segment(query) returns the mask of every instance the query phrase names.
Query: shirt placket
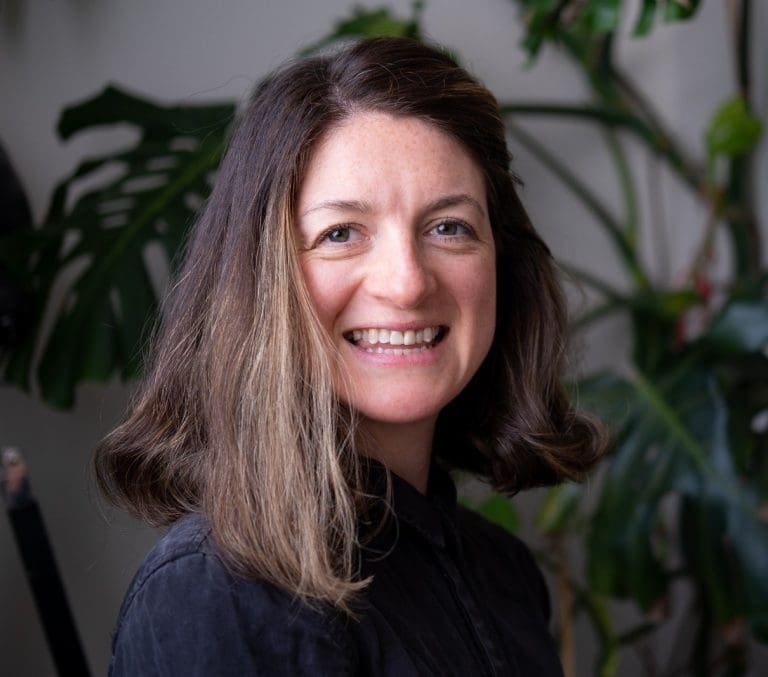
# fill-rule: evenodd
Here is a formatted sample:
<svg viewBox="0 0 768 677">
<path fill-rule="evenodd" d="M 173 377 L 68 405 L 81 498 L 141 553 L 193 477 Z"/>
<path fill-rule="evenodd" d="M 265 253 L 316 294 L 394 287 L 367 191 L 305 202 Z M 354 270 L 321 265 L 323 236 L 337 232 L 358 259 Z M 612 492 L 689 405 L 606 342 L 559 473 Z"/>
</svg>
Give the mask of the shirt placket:
<svg viewBox="0 0 768 677">
<path fill-rule="evenodd" d="M 513 677 L 520 675 L 517 666 L 506 661 L 500 649 L 497 633 L 485 614 L 479 606 L 463 572 L 462 560 L 460 546 L 453 530 L 444 526 L 445 546 L 435 549 L 437 559 L 457 606 L 461 611 L 469 634 L 473 639 L 479 661 L 483 664 L 486 675 L 509 675 Z"/>
</svg>

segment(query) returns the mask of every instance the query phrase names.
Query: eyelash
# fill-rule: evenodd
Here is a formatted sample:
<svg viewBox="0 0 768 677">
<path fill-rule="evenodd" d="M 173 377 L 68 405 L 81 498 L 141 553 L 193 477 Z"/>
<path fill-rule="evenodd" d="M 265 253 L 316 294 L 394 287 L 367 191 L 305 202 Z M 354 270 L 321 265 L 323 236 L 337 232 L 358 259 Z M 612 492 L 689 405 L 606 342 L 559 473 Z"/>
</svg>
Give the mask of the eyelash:
<svg viewBox="0 0 768 677">
<path fill-rule="evenodd" d="M 457 219 L 444 219 L 432 226 L 429 230 L 430 233 L 441 226 L 454 226 L 462 229 L 466 232 L 458 234 L 441 236 L 447 239 L 456 239 L 469 237 L 474 239 L 475 233 L 472 227 L 464 221 Z M 329 236 L 335 232 L 345 230 L 350 232 L 355 231 L 354 224 L 337 224 L 322 232 L 312 247 L 316 247 L 326 242 L 343 245 L 348 242 L 334 243 L 329 240 Z"/>
<path fill-rule="evenodd" d="M 461 228 L 466 232 L 460 234 L 443 236 L 451 239 L 456 238 L 474 237 L 475 233 L 472 227 L 464 221 L 457 219 L 444 219 L 435 224 L 430 230 L 431 232 L 442 226 L 453 226 Z"/>
<path fill-rule="evenodd" d="M 333 232 L 344 230 L 352 232 L 354 228 L 352 224 L 338 224 L 329 228 L 320 235 L 317 239 L 314 246 L 317 246 L 325 242 L 330 242 L 329 237 Z M 347 244 L 345 243 L 331 243 L 332 244 Z"/>
</svg>

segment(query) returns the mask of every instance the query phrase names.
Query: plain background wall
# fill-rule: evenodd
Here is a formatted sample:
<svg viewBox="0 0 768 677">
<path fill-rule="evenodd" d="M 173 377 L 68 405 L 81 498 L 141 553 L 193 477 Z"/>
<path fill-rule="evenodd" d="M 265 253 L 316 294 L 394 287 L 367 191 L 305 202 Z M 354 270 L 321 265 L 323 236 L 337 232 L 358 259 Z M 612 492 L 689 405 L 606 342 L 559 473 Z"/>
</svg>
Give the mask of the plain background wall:
<svg viewBox="0 0 768 677">
<path fill-rule="evenodd" d="M 126 132 L 92 132 L 60 145 L 53 129 L 64 105 L 95 95 L 110 81 L 163 102 L 241 99 L 258 79 L 304 45 L 317 39 L 352 8 L 348 0 L 234 0 L 219 4 L 194 0 L 53 0 L 46 2 L 0 0 L 0 136 L 29 194 L 36 218 L 42 218 L 53 185 L 85 155 L 116 147 L 131 136 Z M 110 634 L 124 589 L 156 534 L 99 504 L 89 473 L 89 461 L 95 443 L 118 419 L 128 396 L 127 387 L 114 384 L 82 387 L 75 410 L 62 413 L 6 386 L 0 387 L 0 446 L 15 445 L 25 454 L 94 675 L 106 672 Z M 690 149 L 697 150 L 711 110 L 734 91 L 724 1 L 707 0 L 694 23 L 660 28 L 647 40 L 622 42 L 620 59 Z M 429 35 L 457 51 L 469 67 L 502 99 L 576 100 L 585 92 L 575 71 L 552 51 L 546 50 L 533 70 L 525 70 L 516 6 L 508 0 L 430 1 L 423 20 Z M 522 197 L 556 256 L 621 281 L 610 247 L 584 211 L 546 171 L 513 143 L 517 171 L 527 183 Z M 0 670 L 4 675 L 51 675 L 53 669 L 7 520 L 0 518 Z M 700 207 L 680 192 L 663 171 L 641 186 L 646 194 L 651 193 L 666 226 L 663 243 L 645 223 L 644 245 L 658 281 L 674 280 L 683 268 L 705 219 Z M 541 122 L 527 125 L 545 144 L 568 156 L 568 162 L 613 204 L 618 204 L 616 181 L 595 131 L 583 125 Z M 626 349 L 626 325 L 620 319 L 605 324 L 580 345 L 581 369 L 623 362 Z M 768 25 L 767 5 L 755 3 L 755 24 Z M 768 165 L 764 142 L 760 162 L 760 185 L 765 185 Z M 633 154 L 642 175 L 648 173 L 644 153 L 635 147 Z M 768 47 L 755 44 L 755 63 L 765 65 Z M 756 98 L 759 111 L 766 111 L 766 88 L 759 89 Z M 411 4 L 401 0 L 387 4 L 406 15 Z M 756 85 L 766 78 L 764 65 L 755 72 Z M 587 666 L 590 650 L 583 646 L 582 663 Z M 768 199 L 762 195 L 761 211 L 765 218 Z"/>
</svg>

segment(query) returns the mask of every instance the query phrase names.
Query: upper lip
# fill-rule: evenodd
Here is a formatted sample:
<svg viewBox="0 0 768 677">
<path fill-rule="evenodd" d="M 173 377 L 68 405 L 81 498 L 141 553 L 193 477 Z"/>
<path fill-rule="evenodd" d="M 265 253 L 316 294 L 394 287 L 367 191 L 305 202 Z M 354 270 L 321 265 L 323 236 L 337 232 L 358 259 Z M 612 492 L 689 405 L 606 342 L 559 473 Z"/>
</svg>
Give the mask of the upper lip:
<svg viewBox="0 0 768 677">
<path fill-rule="evenodd" d="M 447 325 L 438 321 L 414 321 L 410 322 L 394 322 L 390 323 L 380 322 L 374 322 L 367 324 L 361 323 L 351 327 L 343 331 L 344 334 L 355 330 L 370 329 L 384 329 L 400 331 L 415 330 L 424 329 L 430 327 L 446 327 Z"/>
</svg>

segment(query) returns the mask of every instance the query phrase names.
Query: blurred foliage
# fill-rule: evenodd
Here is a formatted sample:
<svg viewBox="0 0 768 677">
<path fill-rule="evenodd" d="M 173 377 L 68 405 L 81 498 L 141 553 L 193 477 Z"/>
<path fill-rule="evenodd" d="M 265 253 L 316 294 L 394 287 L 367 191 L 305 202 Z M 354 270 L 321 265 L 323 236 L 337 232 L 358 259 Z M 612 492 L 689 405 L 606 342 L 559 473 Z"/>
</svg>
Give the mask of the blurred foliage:
<svg viewBox="0 0 768 677">
<path fill-rule="evenodd" d="M 596 672 L 601 675 L 617 675 L 622 649 L 639 646 L 668 625 L 673 583 L 684 582 L 691 594 L 684 625 L 685 641 L 675 642 L 668 666 L 644 651 L 648 674 L 743 674 L 748 664 L 747 639 L 768 640 L 768 356 L 768 309 L 761 232 L 755 211 L 753 157 L 763 129 L 750 100 L 749 58 L 750 1 L 733 2 L 735 93 L 714 112 L 700 147 L 690 152 L 659 117 L 650 99 L 614 61 L 615 41 L 643 37 L 661 23 L 693 19 L 701 3 L 694 0 L 516 0 L 524 26 L 523 46 L 533 67 L 543 48 L 558 49 L 581 71 L 590 96 L 576 102 L 501 101 L 509 132 L 582 202 L 611 243 L 627 281 L 620 289 L 593 272 L 562 264 L 573 278 L 594 292 L 597 302 L 574 321 L 574 332 L 619 313 L 631 319 L 632 369 L 593 374 L 573 386 L 582 406 L 598 414 L 612 429 L 611 450 L 598 477 L 591 486 L 562 485 L 546 493 L 535 525 L 553 547 L 540 553 L 543 564 L 551 567 L 560 590 L 571 590 L 574 606 L 557 620 L 562 630 L 584 613 L 601 645 Z M 34 384 L 50 404 L 71 407 L 79 382 L 137 375 L 146 331 L 156 311 L 158 294 L 148 273 L 147 251 L 158 244 L 172 267 L 194 215 L 207 194 L 234 115 L 233 103 L 208 106 L 161 106 L 111 86 L 94 98 L 64 110 L 58 127 L 62 139 L 94 127 L 128 124 L 140 132 L 137 143 L 118 152 L 84 160 L 55 190 L 45 222 L 37 228 L 0 236 L 0 264 L 15 271 L 34 295 L 34 332 L 5 363 L 5 379 L 27 389 Z M 674 174 L 708 212 L 689 266 L 674 285 L 656 281 L 652 267 L 640 254 L 640 226 L 646 205 L 641 204 L 627 143 L 641 144 L 658 166 Z M 623 208 L 615 210 L 551 150 L 525 130 L 525 120 L 548 118 L 592 124 L 601 131 L 620 186 Z M 307 52 L 357 36 L 392 34 L 420 38 L 422 3 L 416 2 L 411 18 L 399 18 L 387 9 L 356 10 Z M 617 630 L 607 610 L 611 599 L 634 599 L 644 616 L 638 627 Z M 510 531 L 520 523 L 507 499 L 492 497 L 473 507 Z M 580 543 L 586 554 L 585 571 L 577 570 L 571 558 L 551 555 Z M 713 280 L 713 260 L 731 255 L 730 278 Z"/>
<path fill-rule="evenodd" d="M 422 39 L 422 35 L 420 22 L 424 7 L 424 3 L 420 0 L 416 0 L 413 4 L 413 12 L 411 17 L 404 19 L 397 17 L 386 8 L 368 10 L 360 8 L 352 8 L 351 17 L 338 21 L 333 28 L 332 32 L 319 41 L 302 50 L 299 54 L 306 56 L 346 39 L 352 39 L 364 37 L 403 37 L 417 39 Z"/>
<path fill-rule="evenodd" d="M 226 130 L 234 115 L 234 105 L 163 107 L 109 86 L 94 98 L 63 111 L 57 128 L 63 140 L 81 131 L 96 127 L 129 124 L 141 132 L 134 146 L 115 153 L 84 159 L 70 176 L 57 185 L 43 226 L 0 240 L 0 262 L 9 265 L 26 263 L 28 284 L 33 294 L 34 330 L 12 355 L 5 366 L 5 379 L 28 389 L 34 374 L 43 399 L 61 408 L 73 405 L 77 383 L 85 381 L 106 381 L 118 372 L 124 380 L 138 375 L 141 367 L 141 349 L 156 310 L 158 293 L 151 281 L 147 254 L 149 245 L 157 243 L 169 261 L 174 262 L 195 213 L 209 192 L 211 178 L 223 153 Z M 47 312 L 53 319 L 53 328 L 46 334 L 44 320 Z M 81 187 L 88 179 L 99 186 L 84 192 Z M 55 307 L 53 289 L 65 288 Z M 37 348 L 40 352 L 39 362 L 32 368 Z"/>
<path fill-rule="evenodd" d="M 648 34 L 659 16 L 666 22 L 693 18 L 701 3 L 687 2 L 549 1 L 519 0 L 526 31 L 523 45 L 533 63 L 545 44 L 558 49 L 578 66 L 590 91 L 590 98 L 573 104 L 505 101 L 510 132 L 582 201 L 608 237 L 625 272 L 630 291 L 620 290 L 594 273 L 565 266 L 599 301 L 574 323 L 577 330 L 620 312 L 632 323 L 632 369 L 594 374 L 574 386 L 581 405 L 607 421 L 613 434 L 610 453 L 597 484 L 589 490 L 569 486 L 554 488 L 541 505 L 538 528 L 556 541 L 581 542 L 587 553 L 586 572 L 572 571 L 560 560 L 549 559 L 557 578 L 576 590 L 574 614 L 585 613 L 602 645 L 597 672 L 602 675 L 617 674 L 619 653 L 624 646 L 637 646 L 665 625 L 671 611 L 673 583 L 684 582 L 692 596 L 680 636 L 667 665 L 645 650 L 647 674 L 743 674 L 748 666 L 747 639 L 768 642 L 768 369 L 768 309 L 761 232 L 755 210 L 753 157 L 764 128 L 750 102 L 749 62 L 750 2 L 730 3 L 734 32 L 735 94 L 714 111 L 697 154 L 686 151 L 655 110 L 650 99 L 614 61 L 617 39 Z M 654 280 L 653 261 L 642 260 L 638 246 L 642 211 L 633 167 L 626 150 L 628 141 L 642 144 L 660 168 L 673 172 L 708 212 L 689 266 L 674 286 Z M 623 210 L 613 210 L 554 154 L 519 125 L 528 116 L 593 122 L 602 132 L 621 187 Z M 618 633 L 604 610 L 607 599 L 633 599 L 645 614 L 643 623 Z M 730 277 L 715 279 L 712 272 L 715 259 L 731 253 Z M 632 8 L 638 11 L 634 18 L 623 16 Z"/>
<path fill-rule="evenodd" d="M 650 33 L 658 17 L 667 23 L 687 19 L 693 16 L 699 8 L 700 0 L 643 0 L 639 3 L 628 3 L 624 0 L 518 0 L 522 13 L 522 18 L 527 30 L 523 45 L 530 57 L 535 58 L 542 46 L 549 42 L 555 43 L 573 41 L 588 43 L 594 39 L 613 34 L 621 29 L 621 23 L 629 5 L 639 4 L 639 10 L 632 24 L 632 34 L 636 37 L 642 37 Z"/>
</svg>

